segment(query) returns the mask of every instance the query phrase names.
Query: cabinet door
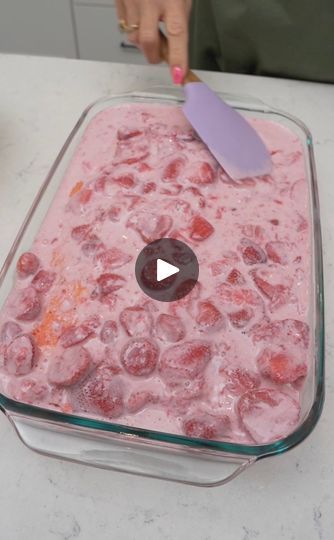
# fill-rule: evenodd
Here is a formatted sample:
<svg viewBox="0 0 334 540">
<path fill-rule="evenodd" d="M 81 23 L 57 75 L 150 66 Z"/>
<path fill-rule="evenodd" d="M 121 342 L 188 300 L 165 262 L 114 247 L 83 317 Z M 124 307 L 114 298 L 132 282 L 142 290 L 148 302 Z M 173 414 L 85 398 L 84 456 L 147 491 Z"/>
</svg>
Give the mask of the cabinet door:
<svg viewBox="0 0 334 540">
<path fill-rule="evenodd" d="M 52 56 L 76 57 L 76 51 L 70 0 L 0 0 L 0 51 L 5 52 Z"/>
<path fill-rule="evenodd" d="M 146 63 L 143 55 L 135 48 L 130 45 L 126 39 L 126 35 L 119 32 L 118 25 L 118 19 L 115 7 L 101 5 L 85 5 L 80 2 L 75 1 L 74 6 L 75 20 L 80 58 L 85 59 L 127 63 L 143 64 Z"/>
</svg>

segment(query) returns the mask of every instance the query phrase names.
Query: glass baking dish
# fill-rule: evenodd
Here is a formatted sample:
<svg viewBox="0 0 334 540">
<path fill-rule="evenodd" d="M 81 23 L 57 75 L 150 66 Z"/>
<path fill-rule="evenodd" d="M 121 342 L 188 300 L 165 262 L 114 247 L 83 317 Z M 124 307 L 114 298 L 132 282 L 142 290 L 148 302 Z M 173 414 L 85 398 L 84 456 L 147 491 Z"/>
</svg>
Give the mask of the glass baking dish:
<svg viewBox="0 0 334 540">
<path fill-rule="evenodd" d="M 312 365 L 305 386 L 300 422 L 295 431 L 283 439 L 264 445 L 250 445 L 194 439 L 183 436 L 135 428 L 41 408 L 15 401 L 0 393 L 0 406 L 13 425 L 22 441 L 30 448 L 42 454 L 103 468 L 201 486 L 211 486 L 220 485 L 230 480 L 259 459 L 281 453 L 297 445 L 308 436 L 315 426 L 321 414 L 324 398 L 324 316 L 322 250 L 319 208 L 312 138 L 310 132 L 301 121 L 251 98 L 223 95 L 224 99 L 244 115 L 269 119 L 285 125 L 299 137 L 303 145 L 308 182 L 313 235 L 311 241 L 312 271 L 311 320 Z M 128 102 L 177 104 L 183 101 L 181 92 L 175 89 L 159 87 L 146 92 L 133 92 L 101 99 L 90 106 L 84 111 L 61 150 L 37 196 L 21 228 L 0 272 L 0 308 L 4 303 L 12 287 L 12 280 L 19 255 L 30 248 L 57 191 L 84 131 L 92 118 L 103 109 Z"/>
</svg>

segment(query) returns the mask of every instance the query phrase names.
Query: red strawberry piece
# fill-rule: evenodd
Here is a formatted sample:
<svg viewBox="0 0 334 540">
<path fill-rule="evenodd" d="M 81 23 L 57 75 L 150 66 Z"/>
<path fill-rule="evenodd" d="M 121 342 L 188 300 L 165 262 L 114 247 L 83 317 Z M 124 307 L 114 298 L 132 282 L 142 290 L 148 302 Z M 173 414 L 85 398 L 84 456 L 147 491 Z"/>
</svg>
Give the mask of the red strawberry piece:
<svg viewBox="0 0 334 540">
<path fill-rule="evenodd" d="M 159 193 L 168 195 L 172 196 L 176 196 L 180 194 L 182 190 L 182 186 L 181 184 L 171 183 L 167 185 L 169 186 L 168 187 L 160 189 Z"/>
<path fill-rule="evenodd" d="M 207 162 L 203 161 L 199 161 L 192 164 L 186 171 L 185 178 L 191 182 L 198 185 L 205 185 L 214 183 L 217 177 L 216 170 Z"/>
<path fill-rule="evenodd" d="M 102 298 L 118 290 L 124 286 L 126 282 L 125 278 L 121 276 L 116 274 L 107 273 L 101 275 L 97 280 L 98 288 L 100 297 Z"/>
<path fill-rule="evenodd" d="M 32 378 L 25 378 L 18 381 L 11 381 L 8 390 L 11 397 L 16 400 L 22 402 L 26 403 L 35 404 L 44 400 L 48 393 L 48 389 L 47 385 L 40 381 Z"/>
<path fill-rule="evenodd" d="M 22 290 L 18 295 L 15 308 L 16 314 L 16 319 L 23 321 L 32 321 L 36 319 L 39 315 L 41 311 L 41 303 L 37 292 L 33 287 L 29 287 Z"/>
<path fill-rule="evenodd" d="M 308 371 L 304 353 L 297 351 L 288 350 L 284 346 L 280 347 L 272 347 L 263 349 L 256 360 L 261 374 L 274 382 L 282 384 L 295 382 L 300 378 L 306 376 Z"/>
<path fill-rule="evenodd" d="M 108 217 L 111 221 L 116 222 L 120 221 L 121 214 L 122 212 L 122 208 L 119 206 L 113 205 L 109 208 L 108 213 Z"/>
<path fill-rule="evenodd" d="M 32 281 L 32 285 L 35 289 L 36 291 L 40 293 L 44 293 L 48 292 L 51 288 L 56 278 L 56 273 L 51 271 L 44 270 L 40 270 L 35 276 Z"/>
<path fill-rule="evenodd" d="M 156 329 L 157 335 L 161 340 L 174 343 L 181 341 L 186 336 L 186 331 L 184 325 L 182 321 L 179 317 L 166 314 L 160 314 L 157 320 L 156 325 Z"/>
<path fill-rule="evenodd" d="M 298 320 L 292 319 L 283 319 L 285 320 L 269 321 L 265 321 L 255 327 L 252 331 L 252 335 L 254 343 L 261 342 L 265 342 L 269 344 L 273 343 L 296 346 L 300 345 L 306 350 L 309 346 L 309 340 L 310 330 L 308 324 Z"/>
<path fill-rule="evenodd" d="M 30 252 L 24 252 L 20 257 L 17 263 L 17 273 L 20 278 L 25 278 L 36 273 L 38 269 L 40 263 L 36 255 Z"/>
<path fill-rule="evenodd" d="M 242 274 L 241 273 L 238 269 L 234 268 L 235 269 L 232 269 L 228 276 L 226 280 L 226 282 L 232 285 L 236 285 L 241 286 L 245 285 L 246 281 Z"/>
<path fill-rule="evenodd" d="M 149 213 L 142 212 L 138 212 L 131 215 L 127 223 L 127 226 L 137 231 L 145 242 L 149 243 L 162 238 L 165 236 L 172 226 L 173 222 L 172 218 L 167 215 L 161 215 Z"/>
<path fill-rule="evenodd" d="M 134 187 L 136 183 L 134 178 L 134 174 L 129 173 L 118 176 L 116 177 L 111 178 L 112 182 L 120 186 L 128 189 Z"/>
<path fill-rule="evenodd" d="M 104 245 L 96 234 L 92 234 L 90 235 L 89 235 L 86 241 L 82 244 L 81 249 L 85 256 L 89 257 L 93 255 L 98 251 L 102 249 L 104 249 Z"/>
<path fill-rule="evenodd" d="M 116 149 L 114 165 L 118 165 L 123 164 L 132 165 L 145 160 L 149 155 L 149 148 L 147 142 L 141 137 L 136 137 L 136 138 L 128 140 L 119 141 Z"/>
<path fill-rule="evenodd" d="M 233 394 L 241 395 L 247 391 L 252 390 L 260 386 L 261 382 L 261 378 L 257 373 L 253 372 L 240 368 L 228 369 L 225 368 L 219 371 L 227 377 L 227 382 L 223 391 L 227 391 Z"/>
<path fill-rule="evenodd" d="M 118 130 L 117 135 L 117 139 L 120 141 L 125 141 L 143 135 L 143 131 L 137 128 L 132 127 L 134 128 L 128 127 L 130 128 L 123 128 Z"/>
<path fill-rule="evenodd" d="M 10 344 L 6 348 L 4 352 L 4 366 L 10 375 L 19 376 L 26 375 L 32 370 L 35 357 L 35 346 L 29 335 L 22 335 L 14 338 Z"/>
<path fill-rule="evenodd" d="M 22 333 L 22 328 L 16 323 L 12 321 L 7 321 L 9 322 L 4 323 L 1 329 L 0 337 L 0 341 L 4 346 L 8 346 L 13 340 L 15 337 Z"/>
<path fill-rule="evenodd" d="M 246 327 L 253 318 L 255 314 L 253 309 L 249 307 L 246 307 L 228 314 L 228 317 L 231 323 L 235 328 L 242 329 Z"/>
<path fill-rule="evenodd" d="M 165 182 L 172 182 L 180 178 L 180 176 L 184 169 L 186 164 L 186 159 L 183 157 L 179 157 L 174 159 L 165 167 L 165 168 L 162 175 L 162 180 Z"/>
<path fill-rule="evenodd" d="M 76 384 L 84 378 L 87 374 L 92 365 L 92 360 L 90 355 L 84 347 L 76 347 L 65 350 L 60 356 L 54 356 L 50 362 L 48 369 L 48 379 L 49 383 L 59 386 L 70 386 Z"/>
<path fill-rule="evenodd" d="M 271 219 L 270 222 L 272 225 L 277 226 L 279 225 L 279 220 L 277 219 Z"/>
<path fill-rule="evenodd" d="M 196 318 L 196 322 L 201 330 L 217 330 L 221 329 L 224 325 L 225 321 L 221 313 L 211 301 L 207 300 L 198 303 L 198 312 Z"/>
<path fill-rule="evenodd" d="M 263 389 L 251 390 L 242 395 L 238 402 L 237 409 L 242 425 L 255 442 L 259 444 L 264 444 L 276 441 L 286 436 L 292 432 L 298 422 L 300 413 L 300 405 L 290 396 L 278 390 L 262 388 Z"/>
<path fill-rule="evenodd" d="M 108 418 L 116 418 L 122 415 L 124 411 L 124 400 L 123 389 L 121 383 L 117 378 L 109 376 L 105 373 L 97 371 L 77 387 L 72 393 L 72 401 L 75 408 L 86 412 L 95 414 Z"/>
<path fill-rule="evenodd" d="M 151 314 L 143 308 L 138 306 L 134 306 L 123 309 L 120 315 L 120 322 L 127 334 L 132 337 L 137 336 L 141 336 L 150 335 L 152 330 L 153 320 Z"/>
<path fill-rule="evenodd" d="M 242 226 L 241 230 L 242 230 L 243 235 L 249 238 L 254 240 L 259 243 L 261 243 L 264 239 L 265 235 L 265 231 L 261 226 L 252 224 L 249 224 Z"/>
<path fill-rule="evenodd" d="M 172 386 L 176 386 L 186 380 L 191 380 L 201 375 L 204 371 L 212 356 L 210 344 L 206 342 L 195 340 L 176 345 L 171 347 L 164 351 L 159 366 L 159 371 L 163 380 Z"/>
<path fill-rule="evenodd" d="M 145 183 L 142 190 L 144 194 L 149 194 L 147 193 L 155 192 L 157 187 L 155 182 L 148 182 L 146 183 Z"/>
<path fill-rule="evenodd" d="M 115 321 L 109 320 L 104 323 L 100 333 L 100 340 L 105 344 L 113 343 L 117 337 L 118 335 L 118 329 L 117 324 Z"/>
<path fill-rule="evenodd" d="M 230 429 L 230 420 L 226 415 L 216 416 L 201 412 L 197 412 L 189 416 L 183 423 L 182 428 L 184 433 L 189 437 L 194 438 L 214 440 L 222 437 Z"/>
<path fill-rule="evenodd" d="M 239 258 L 237 254 L 232 251 L 230 251 L 223 254 L 222 258 L 214 262 L 209 265 L 213 276 L 221 275 L 226 269 L 228 267 L 229 267 L 234 264 L 239 262 Z"/>
<path fill-rule="evenodd" d="M 137 171 L 140 171 L 138 172 L 143 173 L 150 172 L 152 169 L 148 164 L 144 162 L 140 162 L 135 166 Z"/>
<path fill-rule="evenodd" d="M 308 222 L 305 217 L 304 218 L 301 214 L 297 213 L 296 220 L 296 228 L 297 232 L 302 232 L 307 230 L 308 228 Z"/>
<path fill-rule="evenodd" d="M 201 216 L 197 214 L 192 220 L 190 228 L 190 236 L 193 240 L 200 241 L 206 240 L 208 238 L 214 233 L 214 227 L 205 219 Z"/>
<path fill-rule="evenodd" d="M 82 189 L 77 195 L 77 201 L 78 201 L 80 205 L 85 205 L 89 203 L 87 202 L 90 202 L 93 192 L 91 189 Z"/>
<path fill-rule="evenodd" d="M 94 186 L 95 191 L 101 193 L 105 191 L 107 180 L 108 182 L 108 174 L 104 173 L 102 175 L 98 177 L 95 181 Z"/>
<path fill-rule="evenodd" d="M 142 377 L 151 375 L 156 368 L 159 355 L 159 349 L 155 343 L 145 338 L 137 338 L 128 342 L 123 349 L 121 355 L 121 361 L 124 368 L 130 375 Z"/>
<path fill-rule="evenodd" d="M 269 270 L 254 270 L 251 274 L 255 284 L 263 295 L 271 300 L 270 305 L 271 312 L 288 303 L 291 299 L 291 281 L 289 277 L 284 275 L 279 269 L 272 268 Z"/>
<path fill-rule="evenodd" d="M 268 242 L 265 247 L 269 259 L 270 259 L 274 262 L 283 265 L 289 264 L 289 253 L 291 252 L 291 248 L 286 242 L 276 241 Z"/>
<path fill-rule="evenodd" d="M 133 414 L 138 412 L 144 409 L 147 405 L 154 404 L 158 402 L 158 397 L 148 391 L 136 391 L 131 394 L 128 399 L 127 404 L 127 409 L 129 413 Z"/>
<path fill-rule="evenodd" d="M 73 347 L 73 346 L 83 342 L 94 335 L 94 331 L 89 324 L 83 324 L 76 326 L 71 326 L 64 330 L 59 339 L 59 343 L 65 348 Z"/>
<path fill-rule="evenodd" d="M 259 245 L 253 242 L 246 238 L 241 239 L 241 249 L 243 260 L 246 265 L 252 265 L 265 263 L 267 261 L 267 257 L 265 252 Z"/>
<path fill-rule="evenodd" d="M 71 234 L 72 238 L 79 243 L 83 242 L 90 234 L 92 229 L 91 225 L 85 224 L 81 225 L 73 228 Z"/>
<path fill-rule="evenodd" d="M 128 263 L 134 258 L 130 255 L 115 247 L 114 247 L 98 253 L 95 258 L 96 261 L 101 263 L 104 270 L 120 268 Z"/>
</svg>

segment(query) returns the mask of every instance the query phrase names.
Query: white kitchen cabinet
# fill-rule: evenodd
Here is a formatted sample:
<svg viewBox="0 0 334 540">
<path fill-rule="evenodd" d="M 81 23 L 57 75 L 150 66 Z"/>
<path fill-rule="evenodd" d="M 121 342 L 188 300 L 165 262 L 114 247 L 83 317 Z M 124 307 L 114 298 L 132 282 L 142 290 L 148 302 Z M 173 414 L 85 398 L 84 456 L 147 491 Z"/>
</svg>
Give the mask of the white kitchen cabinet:
<svg viewBox="0 0 334 540">
<path fill-rule="evenodd" d="M 71 0 L 0 0 L 0 52 L 5 52 L 52 56 L 77 57 Z"/>
<path fill-rule="evenodd" d="M 126 34 L 120 34 L 118 27 L 118 19 L 115 7 L 105 3 L 112 0 L 103 0 L 99 2 L 91 0 L 89 4 L 80 0 L 75 0 L 74 5 L 74 11 L 79 57 L 83 59 L 99 60 L 139 64 L 146 64 L 144 56 L 137 49 L 130 46 L 126 39 Z"/>
</svg>

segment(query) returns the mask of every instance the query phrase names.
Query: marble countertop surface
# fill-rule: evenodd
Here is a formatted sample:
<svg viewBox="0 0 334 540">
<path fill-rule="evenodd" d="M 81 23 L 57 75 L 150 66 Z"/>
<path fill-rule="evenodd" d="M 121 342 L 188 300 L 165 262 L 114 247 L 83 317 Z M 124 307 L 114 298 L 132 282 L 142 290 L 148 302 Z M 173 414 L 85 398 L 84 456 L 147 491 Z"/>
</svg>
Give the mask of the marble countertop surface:
<svg viewBox="0 0 334 540">
<path fill-rule="evenodd" d="M 219 90 L 253 96 L 299 117 L 310 129 L 314 137 L 321 209 L 324 253 L 327 342 L 326 347 L 326 400 L 322 418 L 313 433 L 300 445 L 286 454 L 261 461 L 227 485 L 212 489 L 197 488 L 105 471 L 42 457 L 27 449 L 19 440 L 5 416 L 0 414 L 0 537 L 4 540 L 92 540 L 171 540 L 189 538 L 193 540 L 332 540 L 334 535 L 334 330 L 334 213 L 334 85 L 329 85 L 228 74 L 203 73 L 204 80 Z M 0 267 L 3 262 L 21 223 L 62 144 L 82 111 L 89 103 L 105 94 L 169 83 L 167 68 L 135 66 L 63 59 L 0 55 Z"/>
</svg>

